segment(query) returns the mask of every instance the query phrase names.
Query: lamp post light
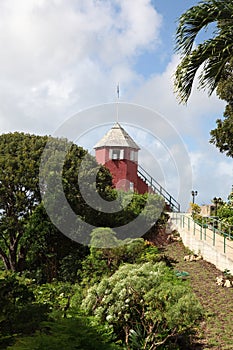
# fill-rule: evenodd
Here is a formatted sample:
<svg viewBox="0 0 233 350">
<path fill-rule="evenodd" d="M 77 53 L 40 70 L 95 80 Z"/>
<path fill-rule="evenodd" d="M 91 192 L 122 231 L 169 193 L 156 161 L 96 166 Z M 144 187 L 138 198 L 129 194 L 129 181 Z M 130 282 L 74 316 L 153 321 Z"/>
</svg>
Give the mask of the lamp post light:
<svg viewBox="0 0 233 350">
<path fill-rule="evenodd" d="M 217 214 L 218 204 L 222 204 L 223 202 L 223 200 L 219 197 L 220 198 L 214 197 L 213 200 L 213 202 L 215 206 L 215 216 L 217 216 Z"/>
<path fill-rule="evenodd" d="M 195 200 L 195 196 L 197 196 L 198 192 L 199 191 L 195 191 L 193 190 L 192 189 L 191 194 L 193 198 L 192 202 L 194 205 Z"/>
</svg>

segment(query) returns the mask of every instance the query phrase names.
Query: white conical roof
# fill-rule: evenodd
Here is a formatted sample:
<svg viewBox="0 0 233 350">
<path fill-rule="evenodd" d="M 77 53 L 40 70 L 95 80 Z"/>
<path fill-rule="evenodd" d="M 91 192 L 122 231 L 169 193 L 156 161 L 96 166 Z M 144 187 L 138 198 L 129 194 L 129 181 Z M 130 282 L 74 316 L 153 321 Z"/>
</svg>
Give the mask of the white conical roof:
<svg viewBox="0 0 233 350">
<path fill-rule="evenodd" d="M 119 123 L 115 123 L 113 126 L 103 137 L 94 147 L 95 149 L 105 147 L 126 147 L 135 149 L 139 150 L 140 148 L 123 128 Z"/>
</svg>

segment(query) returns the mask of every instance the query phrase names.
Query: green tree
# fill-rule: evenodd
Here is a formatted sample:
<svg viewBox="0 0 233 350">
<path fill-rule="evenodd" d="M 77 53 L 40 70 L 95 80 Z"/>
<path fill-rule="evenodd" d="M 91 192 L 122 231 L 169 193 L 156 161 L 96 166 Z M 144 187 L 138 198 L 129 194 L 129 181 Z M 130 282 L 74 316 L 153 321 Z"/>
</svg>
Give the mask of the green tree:
<svg viewBox="0 0 233 350">
<path fill-rule="evenodd" d="M 201 207 L 198 204 L 194 203 L 190 203 L 191 211 L 193 219 L 199 221 L 197 220 L 201 220 L 201 214 L 200 216 L 201 211 Z"/>
<path fill-rule="evenodd" d="M 110 277 L 103 278 L 100 283 L 96 284 L 88 290 L 87 295 L 82 304 L 82 308 L 89 314 L 93 314 L 103 323 L 107 322 L 112 327 L 119 338 L 123 339 L 130 349 L 156 349 L 158 346 L 163 345 L 171 338 L 176 338 L 180 335 L 186 332 L 195 324 L 202 313 L 200 305 L 188 286 L 176 277 L 173 271 L 168 268 L 164 263 L 152 263 L 148 262 L 143 264 L 127 264 L 123 265 Z M 137 338 L 137 347 L 130 346 L 132 336 Z"/>
<path fill-rule="evenodd" d="M 224 203 L 224 201 L 219 207 L 217 211 L 218 216 L 221 221 L 221 230 L 222 230 L 229 234 L 230 233 L 232 237 L 233 235 L 232 236 L 233 223 L 233 186 L 230 195 L 229 193 L 228 199 L 228 203 Z"/>
<path fill-rule="evenodd" d="M 220 151 L 230 157 L 233 157 L 233 67 L 232 62 L 225 69 L 223 76 L 219 82 L 217 88 L 217 95 L 223 100 L 227 102 L 224 113 L 224 119 L 217 119 L 216 123 L 217 127 L 210 132 L 211 137 L 210 142 L 216 146 Z"/>
<path fill-rule="evenodd" d="M 176 34 L 176 49 L 181 55 L 182 59 L 176 70 L 175 77 L 175 89 L 178 94 L 180 101 L 187 102 L 192 89 L 194 79 L 199 68 L 202 68 L 199 78 L 199 88 L 208 88 L 209 95 L 215 90 L 229 65 L 232 61 L 233 51 L 233 4 L 231 0 L 207 0 L 201 1 L 196 5 L 190 8 L 180 17 Z M 212 23 L 216 23 L 216 28 L 213 32 L 212 36 L 196 46 L 194 44 L 195 40 L 202 29 L 206 29 Z"/>
<path fill-rule="evenodd" d="M 88 156 L 89 172 L 99 169 L 98 173 L 96 189 L 103 197 L 109 198 L 111 185 L 111 177 L 108 171 L 101 166 L 100 170 L 94 158 L 88 155 L 86 151 L 74 144 L 63 139 L 62 140 L 43 136 L 38 136 L 20 133 L 9 133 L 0 136 L 0 214 L 0 256 L 7 270 L 20 271 L 26 269 L 26 260 L 30 253 L 32 258 L 33 253 L 31 249 L 35 248 L 34 255 L 40 254 L 43 247 L 40 243 L 47 241 L 47 247 L 52 242 L 49 253 L 51 253 L 55 259 L 59 248 L 62 249 L 62 243 L 68 240 L 60 234 L 58 230 L 54 228 L 41 205 L 41 199 L 40 188 L 49 191 L 50 185 L 53 185 L 50 198 L 52 205 L 58 207 L 58 219 L 62 220 L 65 215 L 62 211 L 63 207 L 59 208 L 58 201 L 61 194 L 60 188 L 55 186 L 59 175 L 57 170 L 59 165 L 60 156 L 64 149 L 68 149 L 65 159 L 62 165 L 62 188 L 69 203 L 74 211 L 88 220 L 95 222 L 93 215 L 93 210 L 86 204 L 79 191 L 78 176 L 81 162 L 84 157 Z M 48 167 L 43 170 L 49 174 L 47 179 L 47 183 L 41 183 L 39 189 L 39 174 L 41 158 L 43 152 L 48 141 L 50 141 L 45 154 L 48 158 L 52 155 L 56 155 L 52 158 L 53 164 L 49 163 Z M 56 250 L 55 247 L 59 240 Z"/>
<path fill-rule="evenodd" d="M 24 264 L 24 270 L 26 271 L 28 277 L 36 279 L 39 283 L 51 282 L 55 279 L 66 281 L 75 282 L 77 279 L 77 272 L 81 267 L 82 261 L 89 252 L 89 248 L 81 244 L 68 238 L 57 229 L 50 220 L 46 212 L 42 203 L 40 203 L 35 209 L 25 225 L 25 232 L 20 242 L 25 248 L 27 252 L 26 260 Z"/>
<path fill-rule="evenodd" d="M 90 244 L 92 227 L 123 227 L 116 239 L 121 239 L 138 237 L 138 223 L 133 221 L 140 214 L 140 226 L 150 228 L 160 219 L 164 206 L 164 201 L 159 195 L 118 193 L 112 189 L 112 180 L 109 171 L 102 166 L 98 166 L 95 159 L 80 147 L 64 139 L 59 139 L 43 136 L 38 136 L 20 133 L 0 135 L 0 256 L 7 270 L 20 271 L 30 270 L 35 272 L 41 282 L 52 281 L 54 277 L 74 281 L 82 259 L 87 252 L 77 242 Z M 120 211 L 111 213 L 102 211 L 98 197 L 110 208 L 114 205 L 114 200 L 119 196 Z M 77 225 L 76 219 L 81 217 L 81 222 L 90 224 L 87 230 L 85 226 Z M 62 228 L 67 224 L 70 235 L 64 235 Z M 94 209 L 91 203 L 97 199 L 97 205 Z M 53 225 L 54 221 L 60 225 L 59 229 Z M 50 219 L 50 210 L 53 215 L 53 223 Z M 71 214 L 75 220 L 68 220 Z M 128 222 L 131 228 L 129 233 Z"/>
<path fill-rule="evenodd" d="M 221 229 L 228 233 L 231 232 L 232 232 L 233 224 L 233 209 L 231 205 L 225 203 L 225 204 L 220 207 L 217 212 L 220 220 L 221 220 Z"/>
<path fill-rule="evenodd" d="M 39 162 L 42 151 L 48 137 L 37 137 L 33 135 L 26 135 L 19 133 L 13 134 L 0 135 L 0 208 L 1 212 L 0 223 L 0 255 L 5 265 L 6 269 L 15 271 L 19 269 L 20 262 L 25 259 L 25 248 L 20 242 L 24 234 L 24 224 L 40 201 L 40 196 L 38 182 Z"/>
</svg>

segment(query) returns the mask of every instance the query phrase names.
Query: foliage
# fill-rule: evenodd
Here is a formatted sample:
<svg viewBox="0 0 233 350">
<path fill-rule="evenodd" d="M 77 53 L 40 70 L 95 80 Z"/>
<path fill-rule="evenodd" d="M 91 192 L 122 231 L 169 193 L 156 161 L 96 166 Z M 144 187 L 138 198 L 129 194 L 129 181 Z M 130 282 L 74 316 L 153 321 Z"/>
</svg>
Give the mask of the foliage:
<svg viewBox="0 0 233 350">
<path fill-rule="evenodd" d="M 218 216 L 221 221 L 221 230 L 225 231 L 225 232 L 229 233 L 229 230 L 232 231 L 233 223 L 233 209 L 231 205 L 226 203 L 220 207 L 217 212 Z"/>
<path fill-rule="evenodd" d="M 199 68 L 203 67 L 199 79 L 199 87 L 202 88 L 208 87 L 210 95 L 215 90 L 227 67 L 231 60 L 233 51 L 233 4 L 231 0 L 205 0 L 190 8 L 180 17 L 176 34 L 176 50 L 181 53 L 181 62 L 178 66 L 175 75 L 175 87 L 181 101 L 186 102 L 190 95 L 195 77 Z M 207 28 L 212 23 L 218 24 L 212 36 L 196 46 L 194 46 L 195 40 L 200 31 Z"/>
<path fill-rule="evenodd" d="M 174 338 L 190 329 L 201 315 L 201 307 L 188 286 L 178 279 L 170 269 L 162 262 L 153 264 L 148 262 L 143 264 L 123 265 L 110 277 L 103 278 L 101 282 L 95 285 L 89 289 L 87 295 L 82 304 L 82 308 L 89 314 L 94 314 L 102 323 L 106 322 L 113 327 L 115 332 L 119 338 L 124 339 L 127 346 L 130 342 L 130 334 L 140 331 L 140 340 L 143 344 L 139 349 L 155 349 L 160 345 L 165 344 L 170 338 Z"/>
<path fill-rule="evenodd" d="M 33 336 L 18 339 L 14 345 L 6 348 L 10 350 L 58 350 L 56 349 L 69 350 L 81 349 L 84 350 L 116 350 L 121 348 L 113 343 L 113 336 L 111 330 L 101 326 L 96 326 L 91 324 L 91 318 L 79 317 L 75 319 L 65 319 L 54 322 L 47 322 L 43 324 L 40 330 Z"/>
<path fill-rule="evenodd" d="M 143 253 L 147 250 L 147 245 L 142 238 L 121 240 L 117 239 L 115 234 L 113 230 L 109 228 L 97 228 L 92 231 L 91 237 L 92 236 L 90 249 L 90 253 L 82 263 L 82 272 L 81 277 L 83 285 L 89 285 L 100 281 L 104 275 L 109 276 L 113 274 L 119 267 L 123 263 L 134 263 L 138 261 Z"/>
<path fill-rule="evenodd" d="M 85 156 L 88 160 L 88 172 L 80 171 L 80 176 L 98 170 L 97 183 L 96 187 L 101 196 L 107 198 L 111 197 L 111 177 L 108 171 L 102 167 L 98 167 L 94 158 L 88 155 L 86 151 L 66 140 L 20 133 L 4 134 L 0 136 L 0 208 L 1 212 L 0 225 L 0 255 L 7 270 L 20 271 L 27 269 L 28 257 L 30 256 L 29 266 L 39 260 L 44 263 L 44 259 L 48 259 L 48 270 L 56 270 L 49 278 L 57 277 L 57 271 L 59 264 L 57 259 L 63 259 L 61 252 L 61 247 L 67 245 L 76 245 L 72 241 L 63 236 L 51 223 L 41 203 L 41 196 L 40 191 L 49 193 L 48 198 L 57 213 L 57 217 L 60 222 L 65 218 L 64 208 L 58 206 L 60 193 L 58 183 L 59 168 L 61 161 L 61 155 L 63 151 L 68 149 L 65 159 L 62 164 L 62 190 L 74 211 L 94 223 L 94 211 L 90 209 L 80 194 L 78 182 L 78 177 L 81 161 Z M 39 174 L 41 157 L 48 141 L 50 141 L 44 156 L 52 159 L 45 169 L 40 171 L 42 180 L 45 173 L 47 181 L 41 180 L 39 189 Z M 35 261 L 35 257 L 40 258 Z"/>
<path fill-rule="evenodd" d="M 48 312 L 48 307 L 42 303 L 36 302 L 34 295 L 30 287 L 30 281 L 21 277 L 14 273 L 8 271 L 6 272 L 2 272 L 0 276 L 0 348 L 5 348 L 6 344 L 12 341 L 13 335 L 18 333 L 29 334 L 37 329 L 41 321 L 46 320 Z"/>
<path fill-rule="evenodd" d="M 42 150 L 48 137 L 38 137 L 31 135 L 26 135 L 18 133 L 1 135 L 0 138 L 0 203 L 1 216 L 0 223 L 0 255 L 4 262 L 6 269 L 14 271 L 20 269 L 20 265 L 24 259 L 26 254 L 25 249 L 20 243 L 24 233 L 24 226 L 26 221 L 39 202 L 40 198 L 38 183 L 39 162 Z"/>
<path fill-rule="evenodd" d="M 165 206 L 165 202 L 163 197 L 157 194 L 146 193 L 144 194 L 139 194 L 135 193 L 132 199 L 126 207 L 125 207 L 124 202 L 128 203 L 129 199 L 127 198 L 132 195 L 129 193 L 122 193 L 123 197 L 122 202 L 125 208 L 124 215 L 128 220 L 129 222 L 133 219 L 140 214 L 145 223 L 145 227 L 149 226 L 159 220 L 163 211 Z"/>
<path fill-rule="evenodd" d="M 159 223 L 163 214 L 164 209 L 165 205 L 164 198 L 157 194 L 148 194 L 150 193 L 141 194 L 129 192 L 118 191 L 112 190 L 112 200 L 117 199 L 120 204 L 120 210 L 112 213 L 101 213 L 95 214 L 95 218 L 99 218 L 95 222 L 95 226 L 104 227 L 108 227 L 112 228 L 121 227 L 120 232 L 117 237 L 119 239 L 131 238 L 135 238 L 139 236 L 139 227 L 143 228 L 145 233 L 153 227 L 155 227 L 157 223 Z M 112 205 L 110 201 L 109 206 Z M 127 225 L 130 224 L 130 227 Z"/>
<path fill-rule="evenodd" d="M 54 281 L 53 283 L 48 283 L 40 285 L 34 285 L 32 289 L 35 299 L 37 303 L 45 305 L 48 309 L 50 313 L 50 318 L 54 318 L 56 319 L 62 317 L 67 317 L 73 313 L 70 307 L 70 301 L 74 294 L 76 295 L 75 299 L 77 303 L 81 303 L 82 296 L 82 292 L 81 288 L 77 285 L 73 285 L 67 282 L 67 283 Z M 78 305 L 76 305 L 75 313 L 78 311 Z"/>
<path fill-rule="evenodd" d="M 210 132 L 211 137 L 210 142 L 216 146 L 220 151 L 230 157 L 233 157 L 233 62 L 231 62 L 226 68 L 223 76 L 218 84 L 217 90 L 217 94 L 219 97 L 227 102 L 224 113 L 224 117 L 222 121 L 222 119 L 217 119 L 216 123 L 217 127 Z"/>
<path fill-rule="evenodd" d="M 201 208 L 198 204 L 194 203 L 190 203 L 191 211 L 193 216 L 197 214 L 200 214 L 201 210 Z"/>
<path fill-rule="evenodd" d="M 217 127 L 210 132 L 211 137 L 210 142 L 216 146 L 221 152 L 225 152 L 227 156 L 233 157 L 233 85 L 232 81 L 233 73 L 233 61 L 232 57 L 233 51 L 233 4 L 231 0 L 204 0 L 187 10 L 179 19 L 176 35 L 176 50 L 181 53 L 181 61 L 176 70 L 175 77 L 175 89 L 181 102 L 187 102 L 191 93 L 195 76 L 197 75 L 197 71 L 201 69 L 199 77 L 199 88 L 208 88 L 209 94 L 216 90 L 218 96 L 227 102 L 224 113 L 224 118 L 216 121 Z M 196 46 L 196 38 L 201 31 L 208 28 L 210 24 L 216 24 L 215 29 L 210 37 Z"/>
<path fill-rule="evenodd" d="M 55 278 L 71 281 L 75 281 L 77 273 L 81 265 L 81 261 L 88 251 L 74 241 L 79 241 L 80 233 L 89 242 L 91 237 L 89 232 L 77 231 L 72 225 L 61 197 L 64 193 L 66 198 L 74 212 L 86 222 L 97 227 L 112 227 L 123 226 L 123 237 L 133 237 L 138 224 L 131 225 L 131 233 L 127 229 L 127 224 L 133 220 L 140 214 L 142 227 L 150 227 L 157 220 L 159 220 L 164 207 L 164 201 L 159 195 L 135 194 L 129 199 L 130 193 L 119 193 L 111 189 L 111 176 L 107 170 L 98 166 L 94 158 L 81 148 L 64 139 L 56 139 L 51 137 L 30 135 L 21 133 L 0 135 L 0 150 L 1 154 L 0 161 L 0 208 L 1 212 L 0 247 L 0 255 L 7 270 L 22 271 L 29 270 L 29 276 L 37 278 L 41 282 L 51 281 Z M 90 194 L 92 190 L 96 191 L 108 202 L 108 206 L 114 205 L 113 201 L 118 196 L 123 209 L 116 213 L 101 213 L 98 208 L 94 209 L 89 205 L 91 200 Z M 68 221 L 70 225 L 69 229 L 72 234 L 67 238 L 53 225 L 47 213 L 51 211 L 61 227 Z M 79 178 L 85 179 L 86 193 L 89 197 L 87 202 L 80 193 Z M 59 177 L 62 168 L 62 188 L 59 184 Z M 96 183 L 86 182 L 87 178 L 94 179 Z M 42 153 L 44 167 L 40 167 Z M 42 204 L 40 190 L 45 197 Z M 85 160 L 85 167 L 80 166 Z M 39 171 L 40 173 L 40 189 L 39 186 Z M 46 212 L 43 204 L 46 203 Z M 65 161 L 63 156 L 65 151 Z"/>
<path fill-rule="evenodd" d="M 201 223 L 202 221 L 202 216 L 200 215 L 201 209 L 201 208 L 198 204 L 194 203 L 190 203 L 191 210 L 192 216 L 192 217 L 194 220 L 195 221 Z"/>
<path fill-rule="evenodd" d="M 52 282 L 54 278 L 65 281 L 75 282 L 77 278 L 77 272 L 81 267 L 81 262 L 88 253 L 88 248 L 71 240 L 56 229 L 56 228 L 50 221 L 42 203 L 40 203 L 35 209 L 29 218 L 25 227 L 25 232 L 21 243 L 28 247 L 28 250 L 25 269 L 28 277 L 37 279 L 35 280 L 40 283 Z"/>
</svg>

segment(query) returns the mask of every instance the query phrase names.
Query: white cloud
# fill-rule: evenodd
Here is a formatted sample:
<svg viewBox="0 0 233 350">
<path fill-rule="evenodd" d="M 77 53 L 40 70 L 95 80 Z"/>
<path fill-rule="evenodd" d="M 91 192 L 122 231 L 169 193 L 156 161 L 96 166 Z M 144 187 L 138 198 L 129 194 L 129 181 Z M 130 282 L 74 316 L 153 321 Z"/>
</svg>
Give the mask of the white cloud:
<svg viewBox="0 0 233 350">
<path fill-rule="evenodd" d="M 197 200 L 200 204 L 205 203 L 210 203 L 212 198 L 216 197 L 221 197 L 226 200 L 231 190 L 233 169 L 231 159 L 225 159 L 224 161 L 224 156 L 218 152 L 214 147 L 209 146 L 199 150 L 195 152 L 190 152 L 190 158 L 192 166 L 193 172 L 193 181 L 195 189 L 199 192 Z"/>
<path fill-rule="evenodd" d="M 138 0 L 136 4 L 131 0 L 106 0 L 102 1 L 86 0 L 53 0 L 49 1 L 37 0 L 11 0 L 2 0 L 0 4 L 0 73 L 1 77 L 0 98 L 4 102 L 4 106 L 0 105 L 0 117 L 3 131 L 17 128 L 35 132 L 49 132 L 48 127 L 54 128 L 70 113 L 74 113 L 81 108 L 114 99 L 116 82 L 120 80 L 126 87 L 141 79 L 132 67 L 132 62 L 142 50 L 149 50 L 158 44 L 158 35 L 161 22 L 161 18 L 152 6 L 149 0 Z M 33 127 L 30 118 L 34 120 Z"/>
<path fill-rule="evenodd" d="M 134 91 L 134 95 L 132 99 L 135 102 L 143 104 L 151 108 L 164 115 L 177 129 L 181 134 L 199 135 L 202 131 L 203 125 L 210 117 L 214 120 L 221 115 L 224 108 L 224 102 L 219 100 L 214 94 L 210 99 L 204 91 L 198 91 L 196 88 L 196 83 L 195 81 L 193 92 L 187 105 L 179 104 L 174 92 L 173 80 L 174 78 L 174 73 L 179 60 L 177 56 L 173 56 L 165 71 L 161 74 L 157 74 L 141 84 L 140 88 Z"/>
</svg>

